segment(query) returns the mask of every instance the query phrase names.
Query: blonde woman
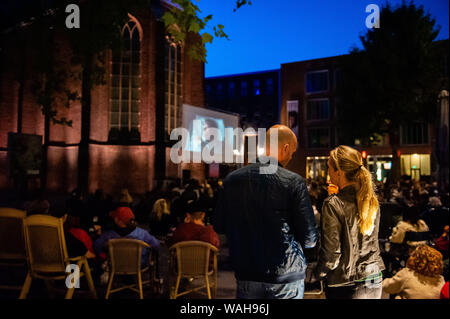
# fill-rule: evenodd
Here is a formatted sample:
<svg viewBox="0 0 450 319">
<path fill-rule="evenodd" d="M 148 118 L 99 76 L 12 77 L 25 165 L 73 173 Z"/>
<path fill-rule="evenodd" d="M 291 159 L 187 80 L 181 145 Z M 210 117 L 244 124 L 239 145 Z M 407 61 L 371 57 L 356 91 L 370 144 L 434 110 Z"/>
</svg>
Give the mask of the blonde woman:
<svg viewBox="0 0 450 319">
<path fill-rule="evenodd" d="M 382 288 L 381 284 L 382 278 L 381 272 L 384 268 L 384 264 L 380 256 L 378 240 L 378 229 L 380 216 L 378 201 L 375 192 L 371 174 L 364 166 L 361 154 L 356 150 L 347 146 L 339 146 L 331 151 L 328 161 L 328 172 L 331 183 L 338 187 L 338 194 L 332 194 L 325 200 L 322 208 L 321 229 L 321 244 L 318 263 L 315 274 L 318 279 L 326 279 L 326 299 L 381 299 Z"/>
<path fill-rule="evenodd" d="M 150 230 L 154 235 L 158 237 L 165 236 L 169 233 L 171 225 L 171 217 L 170 212 L 167 201 L 165 199 L 161 198 L 154 203 L 152 211 L 150 215 L 150 223 L 149 221 Z"/>
</svg>

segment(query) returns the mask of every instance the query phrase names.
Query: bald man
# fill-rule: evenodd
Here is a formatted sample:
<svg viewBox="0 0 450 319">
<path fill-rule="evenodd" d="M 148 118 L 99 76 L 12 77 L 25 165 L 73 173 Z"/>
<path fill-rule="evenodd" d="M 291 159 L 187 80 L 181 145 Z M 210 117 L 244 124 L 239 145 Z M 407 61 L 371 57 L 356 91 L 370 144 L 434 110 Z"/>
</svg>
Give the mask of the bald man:
<svg viewBox="0 0 450 319">
<path fill-rule="evenodd" d="M 218 201 L 213 219 L 214 228 L 219 233 L 226 234 L 230 251 L 230 256 L 237 283 L 237 298 L 254 299 L 276 298 L 281 299 L 303 299 L 305 271 L 307 266 L 303 250 L 315 247 L 318 236 L 316 224 L 305 181 L 301 176 L 284 168 L 288 164 L 297 148 L 297 137 L 286 125 L 275 125 L 268 130 L 266 137 L 266 156 L 258 162 L 248 165 L 229 174 L 224 181 L 223 188 Z M 267 167 L 272 165 L 278 163 L 273 173 L 267 174 Z"/>
</svg>

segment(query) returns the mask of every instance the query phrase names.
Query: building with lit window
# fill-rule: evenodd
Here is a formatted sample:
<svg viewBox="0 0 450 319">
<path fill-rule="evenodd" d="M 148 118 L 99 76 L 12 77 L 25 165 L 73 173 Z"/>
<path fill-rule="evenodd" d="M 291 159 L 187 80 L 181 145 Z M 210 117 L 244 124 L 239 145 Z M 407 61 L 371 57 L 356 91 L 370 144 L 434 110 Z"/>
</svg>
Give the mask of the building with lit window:
<svg viewBox="0 0 450 319">
<path fill-rule="evenodd" d="M 181 124 L 181 111 L 183 103 L 199 106 L 204 106 L 204 63 L 190 59 L 186 53 L 196 35 L 189 35 L 184 43 L 174 43 L 167 35 L 161 17 L 169 5 L 164 1 L 150 3 L 148 10 L 129 16 L 129 20 L 120 30 L 123 42 L 121 48 L 105 52 L 105 83 L 92 87 L 90 110 L 84 110 L 79 100 L 67 108 L 61 103 L 56 106 L 59 117 L 64 117 L 72 121 L 72 127 L 54 124 L 43 116 L 32 89 L 32 77 L 36 61 L 32 49 L 24 48 L 16 33 L 24 34 L 36 32 L 37 24 L 31 23 L 10 32 L 2 38 L 1 48 L 0 99 L 0 190 L 13 187 L 11 160 L 12 145 L 8 145 L 8 135 L 35 136 L 43 144 L 45 169 L 27 169 L 27 179 L 39 185 L 45 180 L 45 189 L 66 192 L 75 189 L 80 184 L 80 176 L 86 180 L 90 193 L 100 188 L 107 192 L 114 192 L 127 187 L 132 193 L 144 193 L 155 187 L 155 182 L 175 178 L 181 178 L 184 170 L 189 176 L 202 180 L 204 176 L 203 164 L 188 164 L 176 165 L 170 161 L 169 153 L 172 143 L 169 139 L 170 131 Z M 46 43 L 42 45 L 53 45 L 53 58 L 69 62 L 71 49 L 67 44 L 63 32 L 52 34 L 54 44 Z M 16 76 L 17 70 L 11 60 L 15 56 L 21 57 L 27 76 L 21 79 Z M 81 81 L 73 80 L 71 87 L 81 93 Z M 85 165 L 80 157 L 82 147 L 86 147 L 83 154 L 87 159 Z"/>
<path fill-rule="evenodd" d="M 327 162 L 329 151 L 340 144 L 336 120 L 336 116 L 340 101 L 336 91 L 342 81 L 342 71 L 339 63 L 341 56 L 332 57 L 282 64 L 280 73 L 281 91 L 281 111 L 280 115 L 281 123 L 295 127 L 298 133 L 299 143 L 297 150 L 289 164 L 289 168 L 308 178 L 327 178 Z M 439 105 L 435 123 L 426 123 L 419 119 L 414 122 L 399 128 L 400 146 L 398 152 L 400 156 L 401 175 L 409 176 L 413 179 L 427 178 L 432 176 L 436 179 L 440 178 L 437 174 L 438 170 L 443 174 L 448 173 L 448 90 L 443 90 L 437 99 Z M 379 182 L 386 179 L 392 167 L 392 149 L 389 143 L 388 136 L 383 136 L 375 146 L 367 147 L 361 145 L 360 141 L 356 140 L 353 146 L 364 153 L 369 168 Z M 442 64 L 442 74 L 444 87 L 448 88 L 448 40 L 438 42 L 437 49 L 441 50 Z M 448 184 L 448 177 L 444 183 Z"/>
</svg>

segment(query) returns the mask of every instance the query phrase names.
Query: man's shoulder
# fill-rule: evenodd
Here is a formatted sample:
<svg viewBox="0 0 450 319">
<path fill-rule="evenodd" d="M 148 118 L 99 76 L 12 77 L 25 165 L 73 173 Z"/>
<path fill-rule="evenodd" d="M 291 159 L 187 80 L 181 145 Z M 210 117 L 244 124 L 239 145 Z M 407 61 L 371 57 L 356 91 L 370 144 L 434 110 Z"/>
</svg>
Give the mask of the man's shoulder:
<svg viewBox="0 0 450 319">
<path fill-rule="evenodd" d="M 150 235 L 150 233 L 146 230 L 142 228 L 138 227 L 136 227 L 130 234 L 131 236 L 135 235 L 139 236 Z"/>
<path fill-rule="evenodd" d="M 248 177 L 252 175 L 258 175 L 262 178 L 273 179 L 274 175 L 275 176 L 289 182 L 306 183 L 305 179 L 299 174 L 282 167 L 278 166 L 276 171 L 272 174 L 265 174 L 260 172 L 260 167 L 268 165 L 266 164 L 256 163 L 252 163 L 229 173 L 227 177 L 225 178 L 224 182 L 228 182 Z"/>
</svg>

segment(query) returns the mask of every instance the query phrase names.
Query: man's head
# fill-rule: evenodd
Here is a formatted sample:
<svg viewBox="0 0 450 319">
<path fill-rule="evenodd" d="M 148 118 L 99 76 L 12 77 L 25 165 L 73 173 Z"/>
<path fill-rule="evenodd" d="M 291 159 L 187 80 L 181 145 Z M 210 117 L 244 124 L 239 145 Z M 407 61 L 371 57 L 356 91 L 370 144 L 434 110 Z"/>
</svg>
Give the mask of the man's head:
<svg viewBox="0 0 450 319">
<path fill-rule="evenodd" d="M 297 138 L 294 132 L 288 127 L 284 125 L 274 125 L 267 131 L 266 136 L 266 154 L 273 157 L 277 156 L 277 160 L 281 165 L 286 166 L 292 158 L 292 156 L 295 152 L 297 148 Z M 278 146 L 277 150 L 270 150 L 270 138 L 273 133 L 274 135 L 276 131 L 278 135 Z"/>
<path fill-rule="evenodd" d="M 194 202 L 189 203 L 186 210 L 186 217 L 185 221 L 188 222 L 193 222 L 197 224 L 203 224 L 203 222 L 205 215 L 205 210 L 202 206 L 198 201 L 194 201 Z"/>
<path fill-rule="evenodd" d="M 110 212 L 110 217 L 113 218 L 116 225 L 121 228 L 125 228 L 129 226 L 130 224 L 134 222 L 135 217 L 132 211 L 129 207 L 119 207 L 114 211 Z"/>
</svg>

